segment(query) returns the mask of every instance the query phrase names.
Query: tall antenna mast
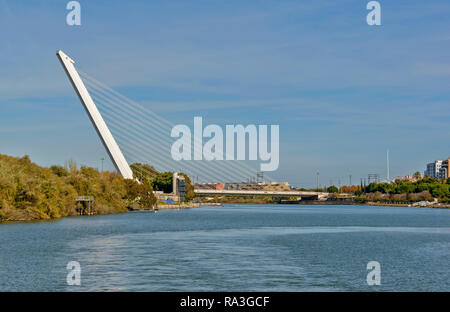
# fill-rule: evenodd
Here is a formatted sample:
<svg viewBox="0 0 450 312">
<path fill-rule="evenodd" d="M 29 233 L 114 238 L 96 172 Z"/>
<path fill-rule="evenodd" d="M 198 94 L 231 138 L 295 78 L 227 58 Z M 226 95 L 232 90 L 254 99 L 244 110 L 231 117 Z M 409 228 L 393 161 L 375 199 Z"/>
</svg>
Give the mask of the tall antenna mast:
<svg viewBox="0 0 450 312">
<path fill-rule="evenodd" d="M 387 181 L 390 182 L 390 178 L 389 165 L 389 149 L 387 149 Z"/>
</svg>

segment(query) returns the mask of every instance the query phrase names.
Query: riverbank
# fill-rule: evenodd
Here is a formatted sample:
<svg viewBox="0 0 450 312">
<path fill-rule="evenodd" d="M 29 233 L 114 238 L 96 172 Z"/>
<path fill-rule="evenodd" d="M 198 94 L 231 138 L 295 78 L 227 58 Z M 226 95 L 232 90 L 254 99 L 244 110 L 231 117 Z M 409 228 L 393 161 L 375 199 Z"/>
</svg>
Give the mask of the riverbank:
<svg viewBox="0 0 450 312">
<path fill-rule="evenodd" d="M 199 203 L 187 202 L 189 203 L 179 203 L 163 204 L 159 204 L 157 205 L 157 209 L 161 210 L 174 209 L 183 209 L 200 207 L 202 205 Z"/>
<path fill-rule="evenodd" d="M 401 207 L 422 207 L 431 208 L 450 209 L 450 204 L 437 202 L 435 203 L 422 204 L 419 202 L 406 202 L 400 203 L 378 202 L 359 202 L 349 199 L 344 199 L 318 200 L 284 201 L 269 200 L 250 198 L 237 198 L 231 197 L 229 198 L 214 198 L 214 201 L 201 200 L 197 198 L 196 201 L 206 205 L 209 204 L 272 204 L 295 205 L 345 205 L 368 206 L 378 206 Z"/>
<path fill-rule="evenodd" d="M 99 171 L 97 169 L 84 166 L 77 166 L 75 162 L 70 162 L 64 167 L 60 166 L 42 167 L 32 163 L 28 156 L 19 158 L 0 154 L 0 222 L 54 220 L 64 217 L 92 213 L 92 208 L 95 215 L 128 212 L 127 206 L 134 205 L 145 207 L 152 207 L 156 200 L 151 186 L 131 180 L 127 180 L 115 172 Z"/>
<path fill-rule="evenodd" d="M 311 206 L 341 206 L 345 205 L 358 206 L 375 206 L 398 207 L 425 208 L 429 208 L 450 209 L 450 205 L 438 203 L 436 204 L 426 206 L 422 206 L 404 203 L 382 203 L 374 202 L 360 203 L 345 201 L 302 201 L 304 202 L 292 203 L 285 203 L 282 205 L 295 205 L 302 206 L 306 205 Z M 243 202 L 228 202 L 224 203 L 220 202 L 194 202 L 174 204 L 159 204 L 156 210 L 174 210 L 216 206 L 222 207 L 226 204 L 246 204 L 267 205 L 271 205 L 271 203 L 259 202 L 252 202 L 247 203 Z M 5 219 L 0 220 L 0 224 L 23 223 L 51 221 L 57 221 L 64 218 L 78 216 L 80 215 L 68 215 L 55 218 L 27 218 Z M 121 214 L 132 211 L 151 211 L 154 209 L 133 208 L 129 207 L 128 209 L 119 211 L 112 211 L 93 214 L 92 216 L 109 215 Z M 88 215 L 84 215 L 84 217 L 89 217 Z"/>
<path fill-rule="evenodd" d="M 355 205 L 379 206 L 398 207 L 407 207 L 426 208 L 435 208 L 446 209 L 450 209 L 450 204 L 444 204 L 440 203 L 425 205 L 416 205 L 413 203 L 385 203 L 373 202 L 370 202 L 362 204 L 358 203 L 355 203 Z"/>
<path fill-rule="evenodd" d="M 132 211 L 155 211 L 149 208 L 127 207 L 129 208 L 118 211 L 112 211 L 106 212 L 103 209 L 101 213 L 95 213 L 91 215 L 84 215 L 74 214 L 63 216 L 56 218 L 51 218 L 47 217 L 41 218 L 30 218 L 29 216 L 25 217 L 16 216 L 12 218 L 4 219 L 0 220 L 0 224 L 23 223 L 40 222 L 51 221 L 57 221 L 65 218 L 81 216 L 85 217 L 106 215 L 121 214 L 126 213 Z M 213 203 L 209 204 L 188 202 L 190 203 L 170 204 L 158 205 L 157 210 L 168 210 L 172 209 L 176 210 L 181 209 L 197 208 L 203 206 L 223 206 L 220 204 L 215 204 Z"/>
</svg>

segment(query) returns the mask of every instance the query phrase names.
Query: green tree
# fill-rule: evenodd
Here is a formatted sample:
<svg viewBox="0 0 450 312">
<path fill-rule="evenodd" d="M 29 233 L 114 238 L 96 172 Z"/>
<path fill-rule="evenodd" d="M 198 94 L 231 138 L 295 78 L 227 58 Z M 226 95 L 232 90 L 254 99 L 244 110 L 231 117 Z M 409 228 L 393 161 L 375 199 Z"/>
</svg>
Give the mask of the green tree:
<svg viewBox="0 0 450 312">
<path fill-rule="evenodd" d="M 130 167 L 133 173 L 133 177 L 137 179 L 141 182 L 150 184 L 152 179 L 156 177 L 159 173 L 158 171 L 148 164 L 134 163 L 130 165 Z"/>
<path fill-rule="evenodd" d="M 336 186 L 332 185 L 333 186 L 329 186 L 327 189 L 327 192 L 330 193 L 336 193 L 338 192 L 338 188 Z"/>
<path fill-rule="evenodd" d="M 160 173 L 155 177 L 153 178 L 151 182 L 152 186 L 155 191 L 161 191 L 165 193 L 172 193 L 173 191 L 173 173 L 171 172 L 163 172 L 165 173 Z"/>
<path fill-rule="evenodd" d="M 156 202 L 156 198 L 153 192 L 151 185 L 143 183 L 138 183 L 136 180 L 125 180 L 126 190 L 126 194 L 125 199 L 127 199 L 129 206 L 136 202 L 142 208 L 152 208 Z"/>
<path fill-rule="evenodd" d="M 68 175 L 68 172 L 64 167 L 56 165 L 54 165 L 49 168 L 51 169 L 53 173 L 59 177 L 64 177 Z"/>
</svg>

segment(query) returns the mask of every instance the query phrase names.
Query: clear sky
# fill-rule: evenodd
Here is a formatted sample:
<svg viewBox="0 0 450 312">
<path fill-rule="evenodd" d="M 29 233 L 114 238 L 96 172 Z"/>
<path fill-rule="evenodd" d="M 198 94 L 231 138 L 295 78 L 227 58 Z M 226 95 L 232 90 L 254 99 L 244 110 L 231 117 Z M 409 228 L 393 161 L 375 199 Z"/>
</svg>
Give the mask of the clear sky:
<svg viewBox="0 0 450 312">
<path fill-rule="evenodd" d="M 350 173 L 354 184 L 371 172 L 386 177 L 386 149 L 390 150 L 391 176 L 411 174 L 418 170 L 423 172 L 426 162 L 449 157 L 450 116 L 450 1 L 381 0 L 382 26 L 367 26 L 366 0 L 268 1 L 241 0 L 237 1 L 81 1 L 81 26 L 67 26 L 66 21 L 66 1 L 0 1 L 0 153 L 18 156 L 27 154 L 39 165 L 63 164 L 68 158 L 89 166 L 100 167 L 100 160 L 106 153 L 55 56 L 56 50 L 61 49 L 76 59 L 78 68 L 175 123 L 192 124 L 193 116 L 202 116 L 206 124 L 280 124 L 280 168 L 270 176 L 297 186 L 314 186 L 319 169 L 321 184 L 347 183 Z M 104 167 L 113 168 L 109 161 Z"/>
</svg>

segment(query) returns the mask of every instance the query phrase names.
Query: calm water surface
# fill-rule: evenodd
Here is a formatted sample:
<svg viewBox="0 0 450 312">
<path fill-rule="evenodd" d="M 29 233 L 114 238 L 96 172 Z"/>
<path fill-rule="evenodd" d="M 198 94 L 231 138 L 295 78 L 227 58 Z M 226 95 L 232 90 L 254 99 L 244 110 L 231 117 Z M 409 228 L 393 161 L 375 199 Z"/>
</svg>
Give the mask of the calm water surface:
<svg viewBox="0 0 450 312">
<path fill-rule="evenodd" d="M 389 291 L 450 291 L 450 210 L 397 207 L 276 205 L 236 205 L 221 207 L 207 207 L 183 210 L 161 211 L 157 213 L 137 212 L 118 215 L 67 218 L 54 222 L 0 224 L 0 291 L 362 291 L 384 290 Z M 366 282 L 366 264 L 373 260 L 381 263 L 381 286 L 368 286 Z M 81 265 L 81 286 L 66 285 L 67 265 L 68 261 L 78 261 Z"/>
</svg>

